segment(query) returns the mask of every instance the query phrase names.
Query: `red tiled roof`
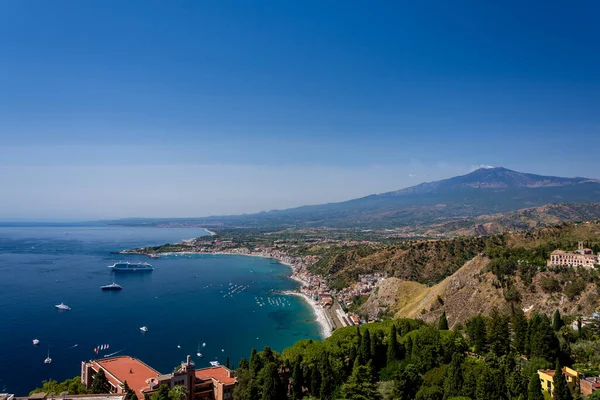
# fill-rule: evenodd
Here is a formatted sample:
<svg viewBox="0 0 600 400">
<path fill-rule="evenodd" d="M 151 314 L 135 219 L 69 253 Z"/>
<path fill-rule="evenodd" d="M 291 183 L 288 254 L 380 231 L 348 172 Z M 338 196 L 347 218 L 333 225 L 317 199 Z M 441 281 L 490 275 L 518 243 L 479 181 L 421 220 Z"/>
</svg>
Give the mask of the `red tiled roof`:
<svg viewBox="0 0 600 400">
<path fill-rule="evenodd" d="M 197 378 L 202 379 L 206 379 L 211 378 L 216 380 L 222 383 L 227 385 L 235 383 L 237 379 L 228 376 L 228 369 L 222 366 L 218 366 L 216 367 L 212 367 L 196 370 L 195 374 Z"/>
<path fill-rule="evenodd" d="M 108 372 L 118 379 L 122 383 L 127 381 L 128 386 L 136 391 L 138 398 L 143 399 L 144 397 L 142 391 L 143 389 L 147 389 L 149 386 L 146 380 L 158 376 L 158 372 L 141 361 L 132 357 L 126 356 L 119 356 L 100 360 L 93 361 L 98 364 Z"/>
</svg>

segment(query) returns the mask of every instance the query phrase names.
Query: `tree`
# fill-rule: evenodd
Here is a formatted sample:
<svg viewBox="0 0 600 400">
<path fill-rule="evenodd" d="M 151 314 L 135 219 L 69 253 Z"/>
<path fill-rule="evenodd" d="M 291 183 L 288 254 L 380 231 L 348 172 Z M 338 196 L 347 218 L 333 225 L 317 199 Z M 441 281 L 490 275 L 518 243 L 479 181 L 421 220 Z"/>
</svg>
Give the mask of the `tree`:
<svg viewBox="0 0 600 400">
<path fill-rule="evenodd" d="M 565 378 L 562 373 L 562 369 L 559 361 L 557 358 L 556 362 L 556 366 L 553 381 L 554 391 L 553 389 L 552 398 L 554 400 L 571 400 L 573 399 L 569 389 Z"/>
<path fill-rule="evenodd" d="M 370 365 L 361 365 L 357 358 L 354 364 L 353 371 L 347 382 L 343 384 L 341 389 L 342 395 L 345 400 L 375 400 L 380 399 L 380 397 L 376 384 L 373 383 L 372 372 Z"/>
<path fill-rule="evenodd" d="M 392 324 L 388 340 L 387 353 L 387 359 L 388 363 L 393 360 L 397 360 L 399 357 L 398 345 L 397 336 L 397 332 L 395 324 Z"/>
<path fill-rule="evenodd" d="M 294 364 L 292 375 L 292 396 L 293 400 L 297 400 L 302 398 L 303 386 L 304 384 L 302 368 L 301 366 L 302 356 L 299 356 L 296 360 Z"/>
<path fill-rule="evenodd" d="M 150 398 L 152 400 L 170 400 L 169 391 L 170 393 L 169 387 L 165 384 L 161 384 L 157 392 L 151 395 Z"/>
<path fill-rule="evenodd" d="M 277 364 L 273 362 L 268 362 L 265 366 L 261 372 L 261 377 L 263 382 L 262 395 L 262 400 L 277 400 L 285 397 L 285 394 L 282 382 L 278 373 L 278 369 Z"/>
<path fill-rule="evenodd" d="M 521 308 L 517 307 L 513 309 L 513 313 L 511 318 L 511 322 L 512 330 L 514 334 L 513 345 L 514 349 L 520 354 L 525 354 L 525 344 L 527 340 L 527 336 L 528 322 L 526 317 L 524 313 Z"/>
<path fill-rule="evenodd" d="M 543 358 L 551 362 L 558 357 L 559 343 L 549 320 L 545 314 L 534 313 L 529 322 L 527 342 L 525 347 L 526 353 L 530 358 L 537 357 Z"/>
<path fill-rule="evenodd" d="M 96 375 L 94 376 L 91 388 L 91 393 L 96 394 L 102 394 L 109 393 L 109 385 L 103 369 L 100 369 Z"/>
<path fill-rule="evenodd" d="M 317 397 L 320 395 L 321 381 L 321 376 L 319 371 L 316 365 L 312 368 L 310 380 L 310 391 L 313 396 Z"/>
<path fill-rule="evenodd" d="M 239 367 L 237 368 L 242 369 L 249 369 L 249 365 L 247 360 L 245 358 L 241 358 L 240 360 Z"/>
<path fill-rule="evenodd" d="M 253 377 L 256 377 L 262 368 L 263 366 L 262 360 L 260 356 L 257 352 L 255 348 L 253 348 L 251 352 L 250 364 L 250 370 L 252 374 Z"/>
<path fill-rule="evenodd" d="M 446 316 L 446 312 L 444 311 L 440 317 L 439 319 L 438 326 L 439 330 L 448 330 L 448 321 Z"/>
<path fill-rule="evenodd" d="M 371 342 L 369 330 L 365 330 L 364 334 L 362 336 L 360 344 L 358 351 L 358 355 L 362 364 L 367 364 L 371 359 Z"/>
<path fill-rule="evenodd" d="M 454 353 L 449 367 L 447 370 L 446 376 L 444 382 L 444 394 L 445 398 L 455 396 L 459 396 L 462 392 L 462 388 L 464 380 L 462 369 L 462 364 L 464 360 L 464 357 L 462 353 Z"/>
<path fill-rule="evenodd" d="M 468 320 L 466 324 L 470 344 L 473 348 L 476 353 L 481 353 L 485 350 L 486 346 L 486 330 L 485 321 L 484 317 L 480 316 L 475 316 Z"/>
<path fill-rule="evenodd" d="M 500 374 L 497 370 L 492 371 L 490 367 L 484 366 L 482 372 L 477 379 L 476 385 L 475 396 L 476 400 L 504 400 L 506 391 L 502 384 Z"/>
<path fill-rule="evenodd" d="M 401 400 L 410 400 L 414 399 L 419 388 L 422 382 L 422 378 L 417 369 L 415 365 L 409 364 L 399 375 L 395 381 L 394 394 L 395 397 Z"/>
<path fill-rule="evenodd" d="M 229 356 L 226 357 L 225 366 L 226 368 L 230 368 L 230 363 Z"/>
<path fill-rule="evenodd" d="M 170 400 L 186 400 L 187 398 L 187 389 L 182 385 L 175 385 L 169 392 L 168 396 Z"/>
<path fill-rule="evenodd" d="M 564 323 L 561 317 L 559 310 L 558 309 L 554 311 L 553 318 L 553 322 L 552 326 L 554 331 L 557 332 L 561 329 L 560 328 L 564 325 Z"/>
<path fill-rule="evenodd" d="M 492 352 L 499 357 L 508 353 L 510 349 L 510 340 L 508 320 L 505 316 L 501 315 L 497 309 L 493 308 L 488 319 L 487 334 L 487 341 Z"/>
<path fill-rule="evenodd" d="M 137 400 L 137 395 L 135 391 L 129 387 L 127 382 L 125 379 L 123 387 L 123 392 L 126 393 L 126 399 L 129 400 Z"/>
<path fill-rule="evenodd" d="M 542 392 L 542 388 L 538 374 L 534 373 L 531 377 L 529 382 L 528 389 L 528 395 L 527 400 L 545 400 Z"/>
</svg>

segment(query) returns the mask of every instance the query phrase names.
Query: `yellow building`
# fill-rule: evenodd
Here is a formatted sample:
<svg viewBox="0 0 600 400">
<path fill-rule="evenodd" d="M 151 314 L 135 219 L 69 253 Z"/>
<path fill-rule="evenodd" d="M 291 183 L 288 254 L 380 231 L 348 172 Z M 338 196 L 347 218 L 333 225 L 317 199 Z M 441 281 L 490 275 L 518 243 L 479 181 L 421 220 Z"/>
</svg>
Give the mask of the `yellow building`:
<svg viewBox="0 0 600 400">
<path fill-rule="evenodd" d="M 548 393 L 552 394 L 554 390 L 553 379 L 555 374 L 555 370 L 537 370 L 541 383 L 542 389 Z M 566 379 L 570 390 L 579 393 L 579 384 L 580 386 L 579 376 L 578 372 L 568 367 L 562 367 L 562 373 Z"/>
</svg>

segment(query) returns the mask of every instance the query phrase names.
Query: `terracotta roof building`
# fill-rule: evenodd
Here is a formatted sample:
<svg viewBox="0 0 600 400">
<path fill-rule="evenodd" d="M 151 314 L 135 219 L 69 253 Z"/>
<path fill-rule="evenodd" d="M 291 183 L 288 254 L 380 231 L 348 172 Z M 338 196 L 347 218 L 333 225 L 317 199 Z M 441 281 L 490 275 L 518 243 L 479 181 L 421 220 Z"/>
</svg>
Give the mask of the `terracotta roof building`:
<svg viewBox="0 0 600 400">
<path fill-rule="evenodd" d="M 211 367 L 197 370 L 189 355 L 186 361 L 176 368 L 173 373 L 161 374 L 141 361 L 132 357 L 124 356 L 119 356 L 100 360 L 93 360 L 82 363 L 81 376 L 82 382 L 87 388 L 91 387 L 94 377 L 100 369 L 104 371 L 113 393 L 122 393 L 125 381 L 131 389 L 135 390 L 139 400 L 158 390 L 159 386 L 164 384 L 172 388 L 178 385 L 184 386 L 188 394 L 188 400 L 198 400 L 202 399 L 223 400 L 231 399 L 236 380 L 232 371 L 222 366 Z"/>
<path fill-rule="evenodd" d="M 577 251 L 573 252 L 562 251 L 558 249 L 553 251 L 550 256 L 550 260 L 547 262 L 547 266 L 569 266 L 576 267 L 593 268 L 595 264 L 600 264 L 600 255 L 594 255 L 591 249 L 583 247 L 583 242 L 579 242 Z"/>
</svg>

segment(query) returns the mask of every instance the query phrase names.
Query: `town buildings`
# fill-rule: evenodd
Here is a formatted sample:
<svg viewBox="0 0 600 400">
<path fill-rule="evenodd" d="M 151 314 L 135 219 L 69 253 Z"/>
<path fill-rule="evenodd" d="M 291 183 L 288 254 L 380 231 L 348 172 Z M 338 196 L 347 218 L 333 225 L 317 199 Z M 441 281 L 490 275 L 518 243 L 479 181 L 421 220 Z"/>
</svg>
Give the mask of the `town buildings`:
<svg viewBox="0 0 600 400">
<path fill-rule="evenodd" d="M 600 254 L 596 256 L 590 248 L 584 248 L 583 242 L 579 242 L 577 251 L 571 252 L 563 251 L 559 249 L 553 251 L 550 256 L 550 260 L 547 261 L 547 266 L 551 267 L 556 266 L 569 266 L 576 267 L 593 268 L 595 264 L 600 264 Z"/>
<path fill-rule="evenodd" d="M 231 399 L 236 381 L 233 371 L 223 366 L 217 366 L 195 370 L 195 365 L 191 360 L 190 356 L 171 373 L 161 374 L 140 360 L 127 356 L 118 356 L 99 360 L 92 360 L 88 362 L 82 362 L 81 369 L 81 381 L 87 388 L 91 387 L 95 375 L 102 369 L 105 374 L 113 393 L 123 393 L 125 383 L 136 392 L 138 399 L 142 399 L 146 396 L 156 392 L 161 385 L 166 385 L 170 388 L 180 385 L 185 387 L 189 400 L 207 399 L 212 400 L 224 400 Z"/>
<path fill-rule="evenodd" d="M 562 373 L 565 377 L 570 390 L 579 393 L 580 389 L 580 378 L 578 372 L 568 367 L 562 367 Z M 542 388 L 545 391 L 552 394 L 554 390 L 553 377 L 554 379 L 555 370 L 538 370 L 538 375 L 540 379 Z"/>
</svg>

